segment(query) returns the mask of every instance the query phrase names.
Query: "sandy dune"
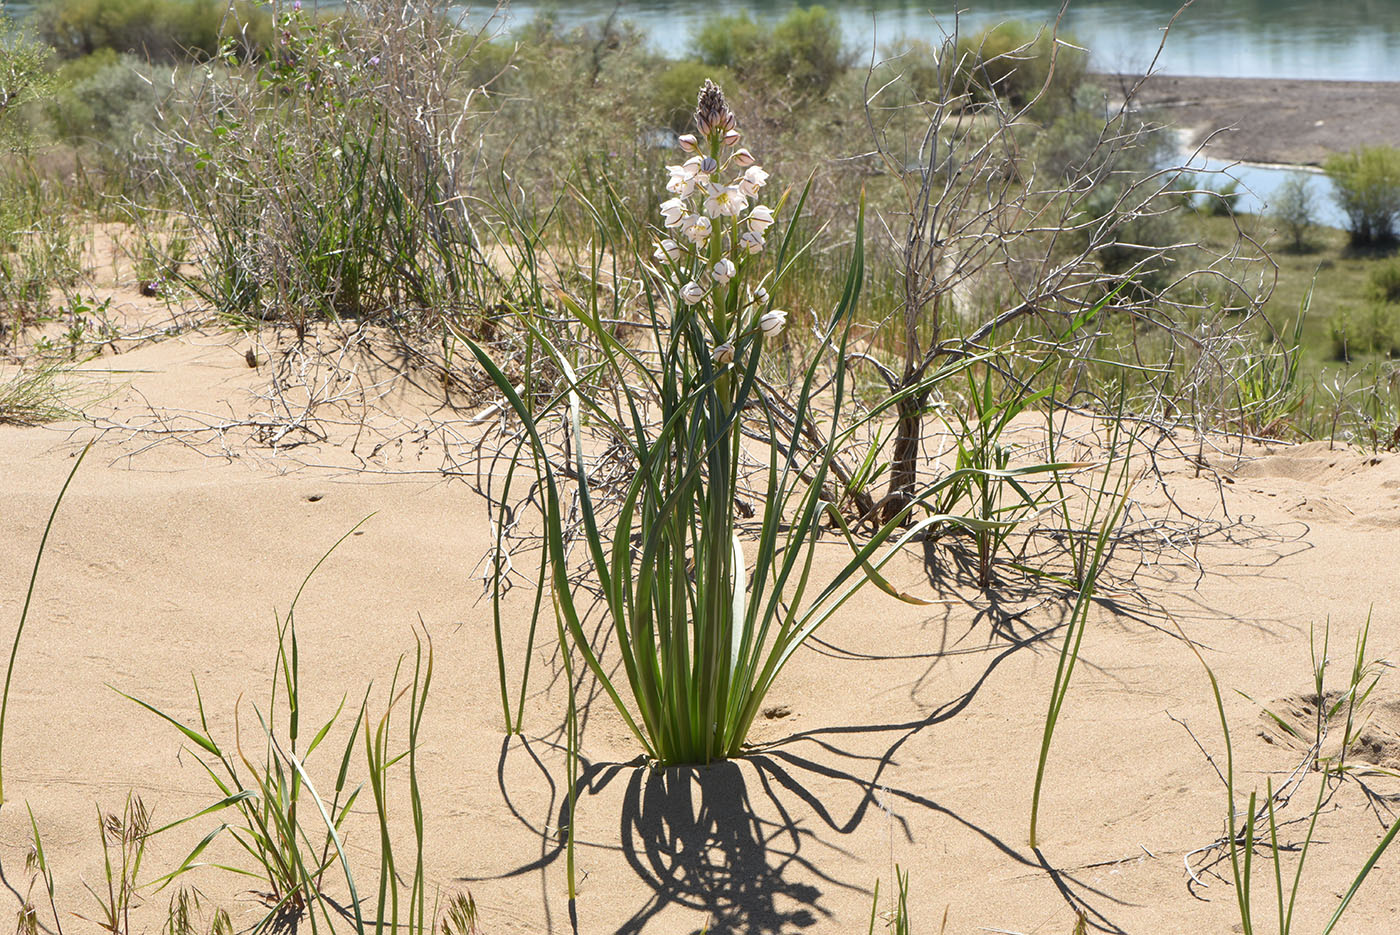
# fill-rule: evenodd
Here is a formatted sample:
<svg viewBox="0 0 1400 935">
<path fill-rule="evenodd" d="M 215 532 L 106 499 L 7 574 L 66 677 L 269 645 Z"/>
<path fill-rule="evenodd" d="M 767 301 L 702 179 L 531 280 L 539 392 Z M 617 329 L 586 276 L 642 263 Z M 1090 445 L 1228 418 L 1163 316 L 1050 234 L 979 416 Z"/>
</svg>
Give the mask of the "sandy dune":
<svg viewBox="0 0 1400 935">
<path fill-rule="evenodd" d="M 1286 780 L 1306 751 L 1241 692 L 1311 730 L 1309 634 L 1331 624 L 1331 687 L 1342 689 L 1357 632 L 1372 613 L 1368 659 L 1400 656 L 1400 458 L 1309 445 L 1265 447 L 1180 439 L 1183 453 L 1140 468 L 1136 511 L 1094 612 L 1051 756 L 1037 852 L 1027 845 L 1027 819 L 1042 725 L 1068 606 L 1065 595 L 1002 585 L 986 595 L 969 586 L 946 543 L 893 565 L 895 582 L 937 602 L 911 608 L 870 589 L 848 605 L 786 669 L 745 760 L 697 769 L 647 770 L 618 718 L 595 696 L 587 709 L 578 818 L 579 932 L 864 932 L 877 878 L 885 911 L 896 864 L 909 871 L 915 930 L 952 932 L 1070 933 L 1077 905 L 1103 930 L 1158 934 L 1238 931 L 1227 861 L 1188 877 L 1182 858 L 1221 835 L 1226 792 L 1203 748 L 1222 765 L 1221 733 L 1205 672 L 1176 629 L 1197 642 L 1222 683 L 1241 792 Z M 477 567 L 492 538 L 464 420 L 431 392 L 362 369 L 330 389 L 309 363 L 303 381 L 338 400 L 277 439 L 290 418 L 266 393 L 284 344 L 248 367 L 249 337 L 197 330 L 84 365 L 107 399 L 89 406 L 90 423 L 0 431 L 0 621 L 14 626 L 47 512 L 80 447 L 97 437 L 58 517 L 16 666 L 5 743 L 0 869 L 18 908 L 32 809 L 56 872 L 63 925 L 84 932 L 103 869 L 94 806 L 116 810 L 134 789 L 164 824 L 219 798 L 177 731 L 113 691 L 135 695 L 185 720 L 195 719 L 194 675 L 216 736 L 231 739 L 236 708 L 250 755 L 259 755 L 254 705 L 265 711 L 276 645 L 275 614 L 285 613 L 303 577 L 335 540 L 365 520 L 315 575 L 296 609 L 306 721 L 318 723 L 371 684 L 370 711 L 382 713 L 397 658 L 412 651 L 418 620 L 431 636 L 437 662 L 422 741 L 428 874 L 442 896 L 469 887 L 481 909 L 484 932 L 567 932 L 569 915 L 559 828 L 566 777 L 560 730 L 566 690 L 548 633 L 536 648 L 522 739 L 503 735 L 491 615 Z M 1390 821 L 1400 780 L 1373 772 L 1339 784 L 1322 812 L 1294 925 L 1317 932 Z M 1369 701 L 1353 764 L 1400 771 L 1400 675 L 1387 671 Z M 1380 934 L 1400 929 L 1400 850 L 1373 871 L 1339 931 Z M 247 879 L 205 868 L 185 877 L 247 927 L 263 910 Z M 212 815 L 153 840 L 143 878 L 165 874 L 220 818 Z M 369 892 L 378 841 L 367 795 L 346 825 L 347 846 Z M 508 654 L 518 672 L 531 594 L 519 586 L 506 598 Z M 308 764 L 324 787 L 333 781 L 348 718 Z M 157 931 L 171 891 L 144 893 L 135 928 Z M 1256 913 L 1272 914 L 1271 869 L 1256 859 Z M 1302 817 L 1318 788 L 1310 776 L 1280 817 Z M 405 778 L 396 773 L 395 821 L 409 847 Z M 205 858 L 248 864 L 227 842 Z M 1290 822 L 1282 834 L 1297 843 L 1304 826 Z"/>
</svg>

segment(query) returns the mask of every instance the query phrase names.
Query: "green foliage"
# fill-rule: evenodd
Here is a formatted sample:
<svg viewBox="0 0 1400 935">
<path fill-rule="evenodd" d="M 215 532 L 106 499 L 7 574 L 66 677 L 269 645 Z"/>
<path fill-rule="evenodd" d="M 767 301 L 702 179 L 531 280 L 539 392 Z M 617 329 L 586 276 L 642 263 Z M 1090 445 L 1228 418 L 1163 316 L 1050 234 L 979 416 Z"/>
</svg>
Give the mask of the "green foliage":
<svg viewBox="0 0 1400 935">
<path fill-rule="evenodd" d="M 1329 333 L 1333 358 L 1340 361 L 1351 361 L 1359 355 L 1377 354 L 1384 356 L 1400 356 L 1400 307 L 1385 302 L 1373 302 L 1361 308 L 1345 307 L 1334 313 L 1329 323 Z"/>
<path fill-rule="evenodd" d="M 272 21 L 266 7 L 251 0 L 236 0 L 230 5 L 214 0 L 46 0 L 37 10 L 40 35 L 65 58 L 82 57 L 104 49 L 136 55 L 144 60 L 174 63 L 189 58 L 210 58 L 220 53 L 225 40 L 231 40 L 239 53 L 244 57 L 272 47 Z"/>
<path fill-rule="evenodd" d="M 1316 224 L 1313 194 L 1307 178 L 1300 175 L 1292 175 L 1276 191 L 1269 214 L 1291 238 L 1293 251 L 1303 251 L 1308 230 Z"/>
<path fill-rule="evenodd" d="M 820 5 L 806 8 L 795 7 L 772 27 L 754 20 L 747 11 L 715 18 L 705 22 L 691 39 L 697 54 L 704 64 L 729 68 L 742 80 L 759 80 L 791 88 L 799 94 L 821 96 L 828 92 L 836 80 L 851 64 L 852 59 L 844 47 L 839 23 L 834 14 Z"/>
<path fill-rule="evenodd" d="M 1400 150 L 1392 146 L 1363 146 L 1350 152 L 1329 157 L 1324 164 L 1325 171 L 1335 186 L 1337 202 L 1347 216 L 1352 242 L 1358 246 L 1393 241 L 1400 226 Z"/>
<path fill-rule="evenodd" d="M 113 153 L 132 154 L 140 148 L 138 138 L 143 131 L 149 132 L 159 121 L 160 90 L 172 86 L 172 68 L 147 65 L 134 55 L 119 55 L 108 48 L 67 63 L 58 71 L 63 90 L 53 96 L 46 109 L 56 136 L 69 144 L 94 143 Z"/>
<path fill-rule="evenodd" d="M 1084 80 L 1088 66 L 1087 54 L 1065 43 L 1057 43 L 1051 31 L 1022 21 L 1009 21 L 989 28 L 960 41 L 957 48 L 962 86 L 979 99 L 993 93 L 1019 109 L 1036 100 L 1036 115 L 1051 118 L 1073 105 L 1076 91 Z"/>
<path fill-rule="evenodd" d="M 28 145 L 31 130 L 23 116 L 25 108 L 48 99 L 55 87 L 51 69 L 52 49 L 36 40 L 30 31 L 16 26 L 0 6 L 0 153 L 16 150 Z"/>
<path fill-rule="evenodd" d="M 1400 262 L 1392 261 L 1373 270 L 1368 277 L 1367 288 L 1368 297 L 1377 302 L 1395 304 L 1400 304 Z"/>
<path fill-rule="evenodd" d="M 288 12 L 278 24 L 286 42 L 284 55 L 255 69 L 234 70 L 217 90 L 218 107 L 202 99 L 193 106 L 191 145 L 182 142 L 181 193 L 198 244 L 202 275 L 189 284 L 223 314 L 236 321 L 290 317 L 300 327 L 314 317 L 407 316 L 469 314 L 478 306 L 484 267 L 472 227 L 459 138 L 475 117 L 470 103 L 475 91 L 453 82 L 474 47 L 451 42 L 455 35 L 443 18 L 426 9 L 402 18 L 388 7 L 376 8 L 384 18 L 344 17 L 333 32 L 301 11 Z"/>
<path fill-rule="evenodd" d="M 1241 195 L 1239 180 L 1227 177 L 1216 186 L 1204 186 L 1209 190 L 1202 198 L 1201 208 L 1206 215 L 1212 217 L 1232 217 L 1235 211 L 1234 207 Z"/>
</svg>

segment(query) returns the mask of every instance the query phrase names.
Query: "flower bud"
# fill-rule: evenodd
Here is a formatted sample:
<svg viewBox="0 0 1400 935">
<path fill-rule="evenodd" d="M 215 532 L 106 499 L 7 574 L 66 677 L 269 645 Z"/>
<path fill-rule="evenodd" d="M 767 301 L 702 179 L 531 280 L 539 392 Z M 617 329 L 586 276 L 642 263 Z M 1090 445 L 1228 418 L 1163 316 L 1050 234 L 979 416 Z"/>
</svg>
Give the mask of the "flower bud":
<svg viewBox="0 0 1400 935">
<path fill-rule="evenodd" d="M 726 343 L 714 348 L 712 352 L 712 359 L 715 365 L 722 367 L 732 362 L 735 355 L 735 348 L 732 344 Z"/>
<path fill-rule="evenodd" d="M 771 209 L 764 205 L 760 204 L 754 207 L 748 218 L 748 224 L 750 231 L 761 235 L 774 221 L 774 216 Z"/>
<path fill-rule="evenodd" d="M 698 142 L 697 137 L 693 134 L 684 134 L 678 137 L 678 142 L 683 151 L 693 153 L 698 152 Z"/>
<path fill-rule="evenodd" d="M 735 265 L 728 257 L 720 260 L 713 266 L 712 273 L 714 281 L 722 285 L 728 283 L 731 278 L 735 275 L 736 269 Z"/>
<path fill-rule="evenodd" d="M 755 158 L 747 148 L 740 148 L 731 157 L 734 162 L 741 167 L 748 167 L 755 163 Z"/>
<path fill-rule="evenodd" d="M 678 261 L 682 255 L 683 249 L 674 239 L 666 238 L 659 242 L 653 255 L 659 261 L 664 262 L 669 261 L 673 263 Z"/>
<path fill-rule="evenodd" d="M 714 173 L 718 168 L 718 164 L 714 158 L 707 156 L 703 158 L 700 167 L 700 172 L 708 175 Z"/>
<path fill-rule="evenodd" d="M 782 331 L 786 323 L 787 311 L 774 309 L 768 312 L 759 318 L 758 325 L 762 332 L 768 336 L 775 336 Z"/>
<path fill-rule="evenodd" d="M 753 289 L 752 295 L 754 303 L 761 305 L 766 305 L 769 301 L 770 296 L 768 291 L 764 286 L 759 286 Z"/>
<path fill-rule="evenodd" d="M 762 252 L 764 248 L 764 243 L 763 234 L 751 231 L 748 231 L 741 234 L 739 242 L 739 246 L 752 256 Z M 766 302 L 766 293 L 763 301 Z"/>
<path fill-rule="evenodd" d="M 688 304 L 694 304 L 700 301 L 705 295 L 705 289 L 698 283 L 692 281 L 687 283 L 680 291 L 680 297 Z"/>
<path fill-rule="evenodd" d="M 740 138 L 740 132 L 736 129 L 729 129 L 723 136 L 722 141 L 723 145 L 731 147 L 737 144 Z"/>
</svg>

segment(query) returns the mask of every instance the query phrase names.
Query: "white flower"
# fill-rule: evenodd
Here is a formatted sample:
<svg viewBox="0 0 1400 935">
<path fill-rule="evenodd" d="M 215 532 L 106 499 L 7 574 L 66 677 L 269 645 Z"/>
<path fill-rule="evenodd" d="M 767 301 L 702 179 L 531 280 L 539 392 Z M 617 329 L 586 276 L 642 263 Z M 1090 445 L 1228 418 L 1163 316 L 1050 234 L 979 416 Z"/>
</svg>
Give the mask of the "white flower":
<svg viewBox="0 0 1400 935">
<path fill-rule="evenodd" d="M 667 166 L 670 177 L 665 187 L 667 191 L 682 199 L 686 198 L 696 190 L 697 185 L 693 171 L 687 171 L 688 167 L 683 166 Z"/>
<path fill-rule="evenodd" d="M 764 243 L 763 234 L 751 231 L 748 231 L 741 234 L 739 242 L 739 246 L 750 254 L 759 254 L 764 248 Z"/>
<path fill-rule="evenodd" d="M 722 285 L 728 283 L 731 278 L 735 275 L 736 269 L 735 265 L 729 258 L 725 258 L 718 261 L 713 267 L 712 274 L 714 281 Z"/>
<path fill-rule="evenodd" d="M 751 231 L 761 235 L 774 221 L 774 216 L 771 209 L 764 205 L 760 204 L 754 207 L 748 218 L 748 224 Z"/>
<path fill-rule="evenodd" d="M 708 193 L 704 205 L 705 213 L 712 217 L 730 216 L 737 217 L 747 206 L 747 199 L 742 191 L 735 187 L 717 185 L 710 183 L 705 186 Z"/>
<path fill-rule="evenodd" d="M 787 311 L 774 309 L 768 312 L 759 318 L 758 325 L 764 334 L 771 337 L 776 335 L 782 331 L 786 323 Z"/>
<path fill-rule="evenodd" d="M 770 175 L 758 165 L 750 165 L 738 183 L 738 187 L 749 197 L 757 198 L 759 189 L 763 187 Z"/>
<path fill-rule="evenodd" d="M 725 134 L 722 140 L 723 145 L 728 146 L 732 146 L 736 145 L 741 136 L 737 129 L 729 129 Z"/>
<path fill-rule="evenodd" d="M 702 299 L 705 294 L 705 289 L 698 283 L 693 281 L 687 283 L 680 291 L 680 297 L 688 304 L 694 304 Z"/>
<path fill-rule="evenodd" d="M 694 153 L 698 151 L 698 140 L 694 134 L 684 134 L 678 137 L 678 143 L 683 151 Z"/>
<path fill-rule="evenodd" d="M 769 300 L 769 291 L 761 285 L 753 289 L 752 296 L 753 302 L 760 305 L 766 305 Z"/>
<path fill-rule="evenodd" d="M 722 367 L 732 362 L 735 355 L 735 349 L 732 344 L 726 343 L 714 348 L 712 352 L 712 360 L 718 366 Z"/>
<path fill-rule="evenodd" d="M 668 238 L 659 242 L 653 255 L 659 261 L 664 262 L 668 260 L 673 263 L 679 260 L 683 252 L 683 248 L 675 240 Z"/>
<path fill-rule="evenodd" d="M 679 226 L 687 215 L 687 205 L 679 198 L 673 198 L 661 203 L 660 211 L 668 228 L 673 228 Z"/>
<path fill-rule="evenodd" d="M 703 215 L 693 214 L 685 217 L 681 224 L 683 234 L 694 243 L 698 245 L 706 241 L 712 232 L 712 223 L 709 218 Z"/>
<path fill-rule="evenodd" d="M 741 167 L 746 167 L 751 166 L 755 163 L 755 159 L 751 153 L 747 148 L 740 148 L 730 158 Z"/>
</svg>

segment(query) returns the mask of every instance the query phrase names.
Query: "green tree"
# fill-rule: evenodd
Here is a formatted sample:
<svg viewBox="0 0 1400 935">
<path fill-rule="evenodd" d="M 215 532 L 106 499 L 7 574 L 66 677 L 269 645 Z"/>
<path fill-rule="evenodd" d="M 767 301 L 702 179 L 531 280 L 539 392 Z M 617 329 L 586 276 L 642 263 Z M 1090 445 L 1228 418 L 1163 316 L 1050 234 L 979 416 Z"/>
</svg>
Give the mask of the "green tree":
<svg viewBox="0 0 1400 935">
<path fill-rule="evenodd" d="M 1400 150 L 1392 146 L 1369 146 L 1329 157 L 1324 164 L 1325 171 L 1335 186 L 1337 202 L 1346 215 L 1353 245 L 1365 245 L 1393 241 L 1400 223 Z"/>
</svg>

